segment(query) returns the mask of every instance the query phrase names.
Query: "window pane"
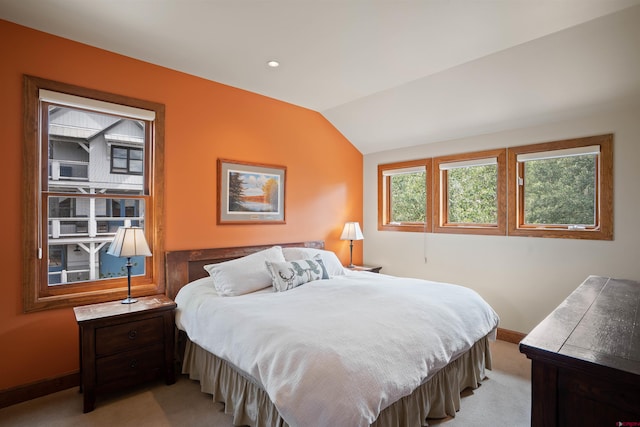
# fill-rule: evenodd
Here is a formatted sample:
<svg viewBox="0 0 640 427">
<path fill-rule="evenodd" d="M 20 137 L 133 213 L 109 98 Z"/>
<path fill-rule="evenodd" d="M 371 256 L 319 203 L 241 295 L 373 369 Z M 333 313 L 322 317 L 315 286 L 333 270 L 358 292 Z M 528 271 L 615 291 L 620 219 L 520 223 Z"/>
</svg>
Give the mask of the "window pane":
<svg viewBox="0 0 640 427">
<path fill-rule="evenodd" d="M 582 155 L 550 159 L 529 161 L 524 163 L 524 224 L 567 225 L 581 225 L 594 226 L 596 222 L 596 169 L 597 155 Z"/>
<path fill-rule="evenodd" d="M 65 284 L 99 280 L 127 276 L 126 259 L 106 254 L 109 244 L 101 247 L 97 245 L 66 244 L 62 245 L 49 245 L 48 286 L 60 286 Z M 132 276 L 145 275 L 145 257 L 131 257 L 132 269 Z M 95 258 L 95 263 L 90 261 Z"/>
<path fill-rule="evenodd" d="M 142 150 L 131 148 L 129 154 L 131 159 L 140 160 L 144 159 L 143 158 L 143 154 Z"/>
<path fill-rule="evenodd" d="M 138 160 L 144 159 L 145 130 L 143 124 L 138 120 L 128 119 L 104 113 L 92 112 L 59 105 L 48 105 L 48 151 L 47 156 L 49 164 L 48 191 L 75 193 L 86 193 L 92 191 L 114 194 L 143 194 L 144 188 L 143 183 L 142 168 L 136 165 L 135 177 L 126 176 L 129 167 L 128 160 L 131 154 Z M 135 145 L 139 144 L 140 148 L 119 147 L 111 144 L 118 142 Z M 112 168 L 121 173 L 112 173 Z"/>
<path fill-rule="evenodd" d="M 113 156 L 114 158 L 118 158 L 122 159 L 122 158 L 126 159 L 127 157 L 127 149 L 125 148 L 121 148 L 113 147 L 113 152 L 112 150 Z"/>
<path fill-rule="evenodd" d="M 420 222 L 424 223 L 426 220 L 426 172 L 420 172 L 418 173 L 411 173 L 394 175 L 390 176 L 391 197 L 390 204 L 391 217 L 389 222 Z"/>
<path fill-rule="evenodd" d="M 447 180 L 447 190 L 448 216 L 447 223 L 497 224 L 497 175 L 498 169 L 497 165 L 486 165 L 484 166 L 463 167 L 451 169 L 446 172 Z"/>
<path fill-rule="evenodd" d="M 129 166 L 129 171 L 133 173 L 142 173 L 143 169 L 143 162 L 138 160 L 131 160 Z"/>
<path fill-rule="evenodd" d="M 98 198 L 87 195 L 68 197 L 48 197 L 49 220 L 47 229 L 49 262 L 48 286 L 52 286 L 75 282 L 90 281 L 115 277 L 126 276 L 126 259 L 120 259 L 105 253 L 114 237 L 118 227 L 125 225 L 144 227 L 145 207 L 144 199 L 132 199 Z M 139 259 L 132 258 L 132 275 L 141 275 L 145 273 L 144 256 Z"/>
<path fill-rule="evenodd" d="M 113 167 L 115 168 L 127 170 L 127 159 L 113 158 Z"/>
</svg>

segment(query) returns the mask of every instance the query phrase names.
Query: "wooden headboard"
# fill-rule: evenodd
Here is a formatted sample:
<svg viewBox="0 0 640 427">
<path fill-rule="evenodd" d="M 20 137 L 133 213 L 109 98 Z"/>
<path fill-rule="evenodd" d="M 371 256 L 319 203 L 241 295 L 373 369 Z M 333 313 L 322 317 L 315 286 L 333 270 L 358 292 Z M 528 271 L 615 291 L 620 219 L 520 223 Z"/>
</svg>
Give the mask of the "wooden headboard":
<svg viewBox="0 0 640 427">
<path fill-rule="evenodd" d="M 206 265 L 222 262 L 242 257 L 271 247 L 276 245 L 283 247 L 303 247 L 319 249 L 324 249 L 324 241 L 305 241 L 307 242 L 283 243 L 251 246 L 203 249 L 174 251 L 166 252 L 165 257 L 166 281 L 166 293 L 169 298 L 174 299 L 179 290 L 186 284 L 199 278 L 206 277 L 207 273 L 203 267 Z"/>
</svg>

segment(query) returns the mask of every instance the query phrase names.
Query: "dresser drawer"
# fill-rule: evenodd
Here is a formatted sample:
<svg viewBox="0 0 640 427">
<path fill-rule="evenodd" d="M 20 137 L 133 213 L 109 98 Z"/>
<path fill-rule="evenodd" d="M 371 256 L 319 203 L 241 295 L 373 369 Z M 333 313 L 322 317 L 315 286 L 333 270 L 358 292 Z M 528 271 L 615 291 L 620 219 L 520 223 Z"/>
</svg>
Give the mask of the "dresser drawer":
<svg viewBox="0 0 640 427">
<path fill-rule="evenodd" d="M 139 320 L 101 328 L 97 328 L 95 333 L 96 351 L 96 357 L 99 357 L 116 353 L 149 345 L 161 343 L 164 341 L 163 322 L 163 317 L 154 317 L 146 319 Z"/>
<path fill-rule="evenodd" d="M 127 379 L 138 382 L 142 377 L 148 379 L 159 375 L 164 365 L 164 349 L 162 345 L 135 350 L 111 356 L 101 358 L 96 361 L 96 384 L 101 385 L 112 382 L 116 382 L 122 379 Z"/>
</svg>

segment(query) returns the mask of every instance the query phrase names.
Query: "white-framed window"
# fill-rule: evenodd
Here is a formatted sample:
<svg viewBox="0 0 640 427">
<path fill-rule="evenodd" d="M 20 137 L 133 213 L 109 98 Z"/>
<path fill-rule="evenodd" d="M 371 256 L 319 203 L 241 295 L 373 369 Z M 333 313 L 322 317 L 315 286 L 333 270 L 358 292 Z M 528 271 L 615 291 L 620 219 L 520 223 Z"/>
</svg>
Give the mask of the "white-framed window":
<svg viewBox="0 0 640 427">
<path fill-rule="evenodd" d="M 613 134 L 596 136 L 509 148 L 509 235 L 607 240 L 613 240 Z"/>
<path fill-rule="evenodd" d="M 144 228 L 153 256 L 132 258 L 133 288 L 137 295 L 155 294 L 164 291 L 163 251 L 163 236 L 157 230 L 162 229 L 163 215 L 162 190 L 163 183 L 164 105 L 33 77 L 25 76 L 25 114 L 24 245 L 24 311 L 31 311 L 117 299 L 126 294 L 126 260 L 105 254 L 119 226 L 132 225 Z M 122 173 L 112 173 L 115 145 L 110 144 L 115 139 L 126 139 L 125 157 L 116 152 L 116 158 L 127 162 Z"/>
</svg>

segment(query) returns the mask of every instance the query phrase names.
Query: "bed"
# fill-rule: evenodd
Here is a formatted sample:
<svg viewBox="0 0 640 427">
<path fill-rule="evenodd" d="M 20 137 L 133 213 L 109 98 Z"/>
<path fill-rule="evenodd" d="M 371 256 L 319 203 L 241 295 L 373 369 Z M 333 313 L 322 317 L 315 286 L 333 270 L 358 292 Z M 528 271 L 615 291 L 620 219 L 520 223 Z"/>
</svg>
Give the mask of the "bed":
<svg viewBox="0 0 640 427">
<path fill-rule="evenodd" d="M 468 387 L 477 388 L 491 365 L 489 340 L 494 339 L 499 317 L 476 292 L 460 286 L 343 269 L 334 253 L 325 250 L 322 240 L 285 244 L 176 251 L 166 253 L 167 294 L 177 302 L 176 328 L 183 337 L 182 372 L 200 383 L 202 391 L 225 405 L 225 412 L 232 415 L 234 425 L 249 425 L 254 427 L 427 426 L 427 418 L 453 417 L 460 406 L 460 392 Z M 266 276 L 274 287 L 259 286 Z"/>
</svg>

